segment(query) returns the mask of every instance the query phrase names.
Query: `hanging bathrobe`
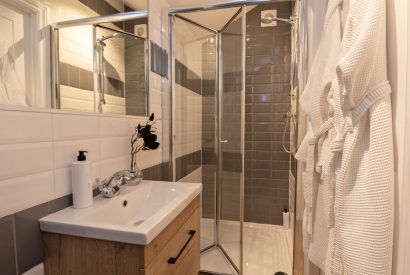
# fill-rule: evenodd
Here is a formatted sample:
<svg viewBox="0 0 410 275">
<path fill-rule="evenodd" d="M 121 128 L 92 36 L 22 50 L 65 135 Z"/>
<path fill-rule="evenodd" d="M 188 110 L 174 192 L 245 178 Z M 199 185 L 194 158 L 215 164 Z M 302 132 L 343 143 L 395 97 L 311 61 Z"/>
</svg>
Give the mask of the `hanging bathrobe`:
<svg viewBox="0 0 410 275">
<path fill-rule="evenodd" d="M 330 251 L 331 259 L 328 272 L 332 274 L 391 274 L 393 231 L 393 198 L 394 180 L 391 103 L 390 98 L 391 89 L 387 79 L 386 42 L 386 0 L 353 0 L 350 5 L 350 9 L 343 35 L 341 55 L 336 68 L 338 78 L 332 83 L 334 110 L 334 128 L 337 134 L 330 147 L 335 165 L 329 164 L 334 167 L 335 183 L 334 227 L 332 231 Z"/>
<path fill-rule="evenodd" d="M 305 221 L 309 258 L 328 274 L 347 274 L 357 275 L 390 274 L 391 270 L 393 219 L 393 186 L 394 182 L 393 165 L 392 125 L 390 95 L 391 89 L 387 81 L 386 62 L 386 17 L 385 0 L 351 0 L 340 47 L 334 49 L 335 54 L 339 51 L 334 68 L 335 77 L 329 81 L 328 74 L 323 74 L 324 80 L 314 80 L 322 85 L 308 91 L 301 99 L 302 108 L 308 111 L 312 127 L 298 152 L 298 159 L 305 162 L 303 181 L 306 209 Z M 342 1 L 334 1 L 339 11 L 339 22 L 343 25 L 340 9 L 343 5 Z M 327 254 L 324 259 L 324 246 L 327 246 Z M 333 10 L 329 2 L 328 15 Z M 336 23 L 338 14 L 332 13 Z M 320 72 L 320 67 L 316 67 L 313 71 Z M 323 54 L 322 58 L 331 58 Z M 329 69 L 323 66 L 324 72 Z M 322 100 L 326 95 L 327 101 Z M 308 96 L 309 100 L 303 101 Z"/>
<path fill-rule="evenodd" d="M 326 160 L 322 157 L 322 152 L 326 152 L 332 132 L 333 122 L 333 112 L 331 102 L 330 92 L 332 81 L 337 78 L 335 67 L 341 52 L 342 26 L 342 0 L 329 0 L 322 34 L 308 80 L 300 101 L 302 109 L 309 119 L 310 129 L 297 153 L 296 158 L 302 162 L 303 171 L 302 178 L 305 203 L 303 230 L 303 245 L 305 253 L 311 261 L 322 270 L 326 270 L 328 248 L 329 230 L 331 223 L 334 196 L 332 190 L 334 185 L 329 177 L 321 177 L 321 163 Z"/>
</svg>

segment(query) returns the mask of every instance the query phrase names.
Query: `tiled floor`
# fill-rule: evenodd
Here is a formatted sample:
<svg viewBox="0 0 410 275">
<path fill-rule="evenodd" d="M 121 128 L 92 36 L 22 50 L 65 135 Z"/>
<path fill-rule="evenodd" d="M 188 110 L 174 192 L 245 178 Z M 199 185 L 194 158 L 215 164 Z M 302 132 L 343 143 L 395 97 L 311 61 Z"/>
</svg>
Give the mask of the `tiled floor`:
<svg viewBox="0 0 410 275">
<path fill-rule="evenodd" d="M 276 272 L 280 271 L 285 272 L 290 275 L 292 274 L 292 238 L 290 230 L 285 230 L 280 226 L 250 223 L 244 223 L 244 270 L 243 275 L 272 275 Z M 226 221 L 221 221 L 220 236 L 223 247 L 234 262 L 237 262 L 239 257 L 239 243 L 237 242 L 239 229 L 238 223 Z M 201 270 L 205 270 L 230 274 L 236 274 L 229 262 L 219 249 L 211 249 L 201 255 Z M 201 248 L 205 247 L 213 242 L 213 220 L 201 219 Z"/>
</svg>

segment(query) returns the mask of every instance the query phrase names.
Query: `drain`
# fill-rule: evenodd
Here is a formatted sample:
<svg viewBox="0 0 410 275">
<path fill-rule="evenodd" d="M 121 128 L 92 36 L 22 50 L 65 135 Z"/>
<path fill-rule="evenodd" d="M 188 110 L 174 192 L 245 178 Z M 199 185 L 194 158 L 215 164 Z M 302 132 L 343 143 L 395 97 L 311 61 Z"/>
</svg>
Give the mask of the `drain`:
<svg viewBox="0 0 410 275">
<path fill-rule="evenodd" d="M 124 200 L 122 204 L 124 208 L 125 207 L 128 205 L 128 201 L 126 200 Z"/>
<path fill-rule="evenodd" d="M 279 271 L 280 272 L 275 272 L 274 275 L 289 275 L 287 273 Z"/>
<path fill-rule="evenodd" d="M 144 222 L 144 220 L 137 220 L 139 221 L 135 221 L 133 224 L 133 226 L 137 226 Z"/>
</svg>

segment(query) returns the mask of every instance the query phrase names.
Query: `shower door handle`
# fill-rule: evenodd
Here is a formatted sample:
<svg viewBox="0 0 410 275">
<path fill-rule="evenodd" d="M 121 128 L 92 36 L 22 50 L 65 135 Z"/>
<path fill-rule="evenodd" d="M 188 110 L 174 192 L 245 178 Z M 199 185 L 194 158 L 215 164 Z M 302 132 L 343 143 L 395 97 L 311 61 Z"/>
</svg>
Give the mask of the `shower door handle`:
<svg viewBox="0 0 410 275">
<path fill-rule="evenodd" d="M 220 143 L 223 144 L 229 143 L 228 142 L 228 140 L 224 140 L 220 139 Z"/>
</svg>

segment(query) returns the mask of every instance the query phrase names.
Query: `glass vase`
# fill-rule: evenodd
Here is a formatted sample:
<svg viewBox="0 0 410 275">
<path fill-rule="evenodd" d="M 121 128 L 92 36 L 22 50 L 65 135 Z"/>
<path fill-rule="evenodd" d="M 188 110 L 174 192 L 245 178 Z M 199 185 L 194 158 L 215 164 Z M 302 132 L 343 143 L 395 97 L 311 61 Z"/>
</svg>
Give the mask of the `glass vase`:
<svg viewBox="0 0 410 275">
<path fill-rule="evenodd" d="M 134 160 L 132 163 L 131 168 L 129 171 L 132 175 L 132 180 L 127 183 L 128 186 L 134 186 L 140 183 L 143 179 L 143 173 L 139 168 L 136 159 L 136 153 L 133 159 Z"/>
</svg>

